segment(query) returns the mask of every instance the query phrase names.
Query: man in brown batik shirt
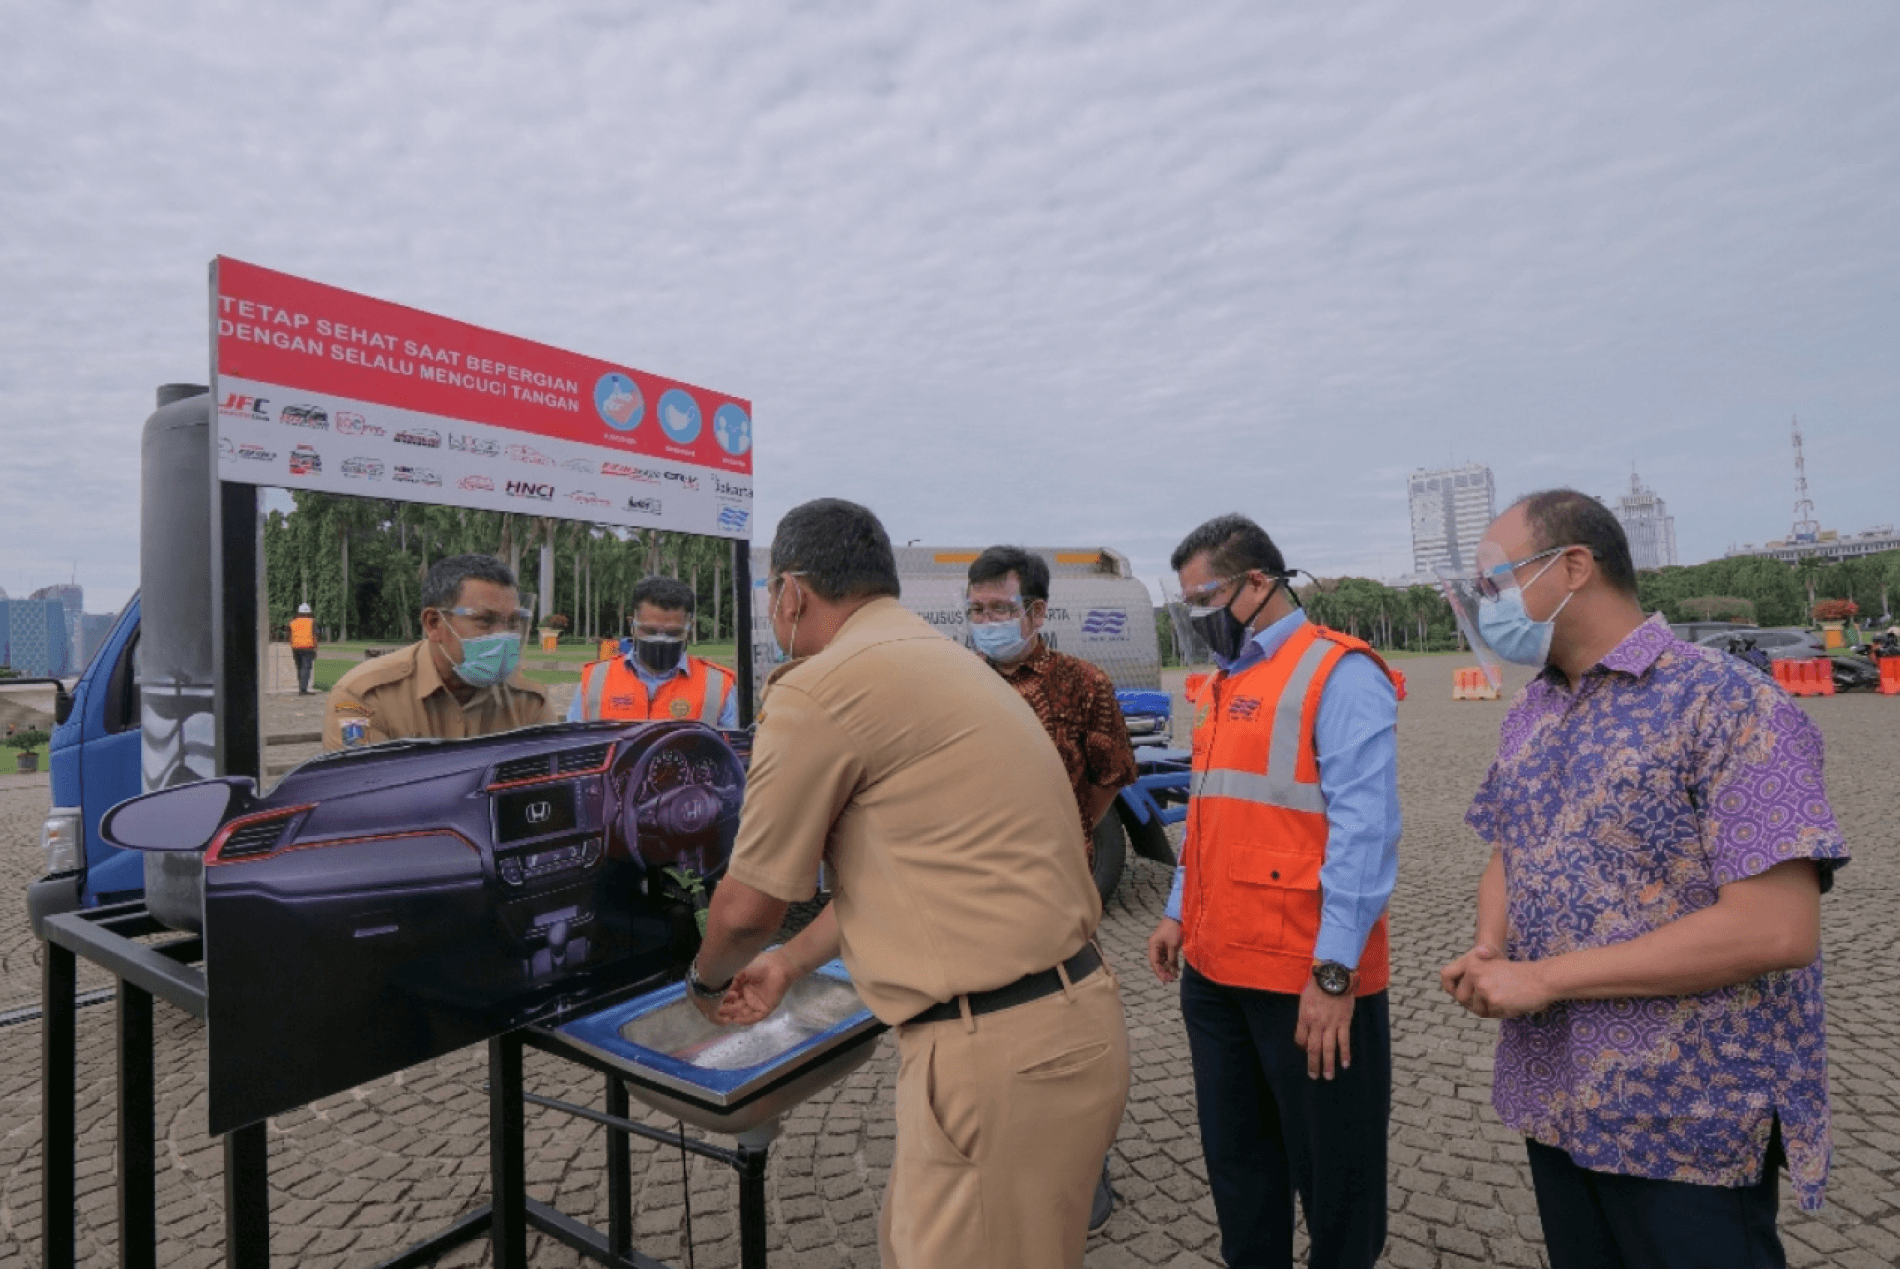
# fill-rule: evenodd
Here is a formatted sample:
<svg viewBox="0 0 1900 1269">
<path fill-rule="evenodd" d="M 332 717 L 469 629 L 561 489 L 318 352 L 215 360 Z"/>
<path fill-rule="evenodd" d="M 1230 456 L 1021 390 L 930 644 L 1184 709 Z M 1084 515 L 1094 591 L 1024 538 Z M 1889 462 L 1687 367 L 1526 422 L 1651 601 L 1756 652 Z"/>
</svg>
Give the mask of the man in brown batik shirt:
<svg viewBox="0 0 1900 1269">
<path fill-rule="evenodd" d="M 1091 870 L 1095 867 L 1093 833 L 1110 809 L 1121 788 L 1137 780 L 1137 768 L 1124 717 L 1110 680 L 1097 666 L 1050 648 L 1038 631 L 1047 618 L 1050 572 L 1046 560 L 1019 547 L 991 546 L 969 566 L 966 615 L 973 645 L 1031 706 L 1060 755 L 1076 799 Z M 1106 1160 L 1091 1212 L 1091 1232 L 1105 1224 L 1115 1201 Z"/>
</svg>

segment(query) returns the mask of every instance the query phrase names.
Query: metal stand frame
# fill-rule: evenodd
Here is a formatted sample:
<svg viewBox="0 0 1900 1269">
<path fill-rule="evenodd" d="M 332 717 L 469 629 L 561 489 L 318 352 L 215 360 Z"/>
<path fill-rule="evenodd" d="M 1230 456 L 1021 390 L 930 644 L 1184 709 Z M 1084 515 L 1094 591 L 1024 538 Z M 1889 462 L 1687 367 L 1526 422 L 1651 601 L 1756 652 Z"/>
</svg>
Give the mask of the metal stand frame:
<svg viewBox="0 0 1900 1269">
<path fill-rule="evenodd" d="M 630 1138 L 636 1136 L 676 1145 L 678 1137 L 629 1119 L 629 1094 L 618 1072 L 531 1032 L 517 1030 L 489 1040 L 491 1201 L 375 1268 L 419 1269 L 454 1247 L 489 1234 L 496 1269 L 527 1269 L 527 1230 L 551 1236 L 594 1262 L 620 1269 L 668 1269 L 634 1249 Z M 138 942 L 143 937 L 171 932 L 136 902 L 50 916 L 45 922 L 42 990 L 42 1263 L 49 1269 L 68 1269 L 76 1263 L 77 958 L 83 957 L 117 976 L 118 1131 L 117 1198 L 121 1266 L 157 1269 L 154 997 L 202 1020 L 207 1016 L 202 937 L 184 934 L 159 943 Z M 526 1195 L 525 1108 L 530 1103 L 601 1124 L 607 1129 L 608 1228 L 604 1233 Z M 232 1131 L 224 1139 L 225 1262 L 231 1269 L 270 1269 L 267 1125 L 261 1122 Z M 735 1149 L 687 1139 L 686 1151 L 728 1165 L 739 1174 L 740 1269 L 765 1269 L 767 1232 L 765 1181 L 769 1148 L 742 1140 Z M 529 1045 L 604 1074 L 605 1101 L 601 1111 L 525 1092 L 522 1054 Z"/>
</svg>

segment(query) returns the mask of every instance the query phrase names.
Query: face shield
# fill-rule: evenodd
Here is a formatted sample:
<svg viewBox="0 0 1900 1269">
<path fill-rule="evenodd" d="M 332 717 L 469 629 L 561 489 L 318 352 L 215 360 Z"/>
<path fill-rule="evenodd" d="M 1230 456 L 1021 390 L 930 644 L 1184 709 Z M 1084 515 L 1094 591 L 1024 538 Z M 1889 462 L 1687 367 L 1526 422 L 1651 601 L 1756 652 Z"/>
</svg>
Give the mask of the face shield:
<svg viewBox="0 0 1900 1269">
<path fill-rule="evenodd" d="M 492 687 L 508 679 L 519 665 L 522 644 L 533 622 L 533 595 L 522 595 L 523 606 L 507 611 L 466 605 L 439 611 L 448 631 L 454 638 L 456 647 L 449 655 L 456 677 L 469 686 Z"/>
<path fill-rule="evenodd" d="M 1556 616 L 1569 601 L 1569 594 L 1544 621 L 1532 620 L 1526 609 L 1517 570 L 1527 565 L 1543 562 L 1532 581 L 1553 566 L 1568 546 L 1554 547 L 1512 561 L 1496 543 L 1486 539 L 1478 547 L 1475 574 L 1462 574 L 1446 565 L 1437 566 L 1440 583 L 1463 635 L 1492 686 L 1501 688 L 1501 661 L 1541 667 L 1548 654 Z"/>
<path fill-rule="evenodd" d="M 1196 700 L 1199 692 L 1218 667 L 1211 648 L 1199 632 L 1191 616 L 1191 609 L 1183 597 L 1176 578 L 1166 577 L 1161 580 L 1160 587 L 1177 658 L 1187 671 L 1186 696 L 1190 704 Z"/>
</svg>

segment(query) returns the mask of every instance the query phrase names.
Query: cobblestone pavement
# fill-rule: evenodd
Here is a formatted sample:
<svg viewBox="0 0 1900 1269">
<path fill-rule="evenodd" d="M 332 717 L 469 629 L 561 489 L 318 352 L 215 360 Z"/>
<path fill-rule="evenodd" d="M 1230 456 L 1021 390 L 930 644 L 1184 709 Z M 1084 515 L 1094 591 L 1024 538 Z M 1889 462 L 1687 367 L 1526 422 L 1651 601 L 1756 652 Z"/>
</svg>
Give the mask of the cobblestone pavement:
<svg viewBox="0 0 1900 1269">
<path fill-rule="evenodd" d="M 1487 1102 L 1493 1025 L 1467 1017 L 1437 991 L 1436 969 L 1466 946 L 1482 850 L 1460 819 L 1491 752 L 1502 704 L 1449 702 L 1450 658 L 1403 662 L 1412 683 L 1401 717 L 1405 833 L 1401 882 L 1393 903 L 1395 1099 L 1391 1160 L 1391 1235 L 1385 1263 L 1398 1269 L 1545 1263 L 1520 1143 L 1498 1123 Z M 1893 787 L 1900 701 L 1861 695 L 1808 702 L 1827 735 L 1829 790 L 1858 856 L 1824 904 L 1836 1151 L 1827 1209 L 1809 1216 L 1784 1203 L 1783 1230 L 1792 1264 L 1867 1267 L 1900 1264 L 1900 1016 L 1887 1001 L 1900 970 L 1891 902 L 1900 878 L 1890 829 L 1900 804 Z M 271 1125 L 274 1248 L 281 1264 L 368 1266 L 483 1201 L 487 1167 L 483 1053 L 478 1048 L 453 1055 L 277 1119 Z M 1134 1055 L 1134 1088 L 1111 1168 L 1123 1202 L 1087 1254 L 1092 1269 L 1218 1264 L 1217 1237 L 1195 1130 L 1193 1093 L 1175 994 L 1155 983 L 1142 964 L 1142 947 L 1166 896 L 1167 870 L 1137 860 L 1108 908 L 1102 940 L 1123 982 Z M 893 1058 L 888 1041 L 866 1067 L 786 1117 L 769 1176 L 774 1265 L 875 1265 L 875 1208 L 891 1155 Z M 167 1266 L 219 1263 L 221 1151 L 206 1135 L 202 1034 L 197 1024 L 163 1004 L 156 1011 L 160 1170 L 156 1182 Z M 734 1264 L 736 1184 L 722 1167 L 695 1159 L 683 1186 L 677 1149 L 635 1142 L 639 1245 L 647 1254 L 680 1264 L 688 1192 L 698 1265 Z M 39 1219 L 38 1023 L 0 1027 L 0 1266 L 36 1262 Z M 81 1010 L 79 1224 L 83 1264 L 114 1262 L 112 1005 Z M 605 1216 L 601 1132 L 581 1122 L 530 1107 L 527 1136 L 532 1193 L 598 1225 Z M 0 887 L 16 897 L 37 869 L 35 833 L 47 797 L 44 781 L 0 786 Z M 0 1009 L 36 997 L 38 957 L 15 898 L 0 906 Z M 598 1105 L 597 1078 L 535 1053 L 528 1056 L 529 1089 Z M 534 1264 L 579 1264 L 565 1248 L 537 1239 Z M 443 1266 L 487 1263 L 479 1245 L 443 1257 Z"/>
</svg>

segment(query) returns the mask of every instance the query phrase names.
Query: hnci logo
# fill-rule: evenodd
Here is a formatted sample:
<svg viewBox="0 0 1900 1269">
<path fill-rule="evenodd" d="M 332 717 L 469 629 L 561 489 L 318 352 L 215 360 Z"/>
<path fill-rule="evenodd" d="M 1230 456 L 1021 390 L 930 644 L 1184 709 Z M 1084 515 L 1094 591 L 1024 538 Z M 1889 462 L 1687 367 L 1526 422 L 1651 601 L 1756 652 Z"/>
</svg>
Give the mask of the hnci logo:
<svg viewBox="0 0 1900 1269">
<path fill-rule="evenodd" d="M 506 486 L 506 493 L 510 496 L 548 501 L 553 499 L 556 490 L 552 484 L 510 480 Z"/>
</svg>

